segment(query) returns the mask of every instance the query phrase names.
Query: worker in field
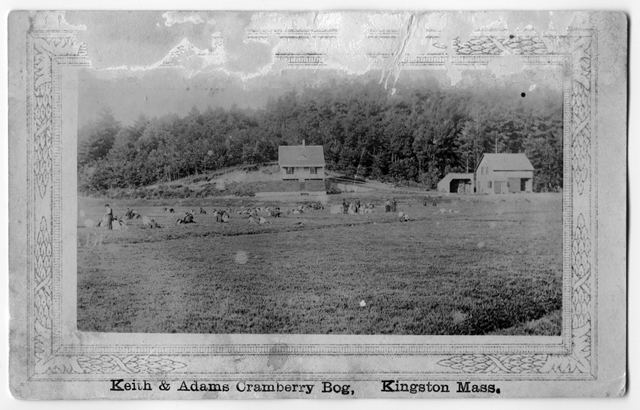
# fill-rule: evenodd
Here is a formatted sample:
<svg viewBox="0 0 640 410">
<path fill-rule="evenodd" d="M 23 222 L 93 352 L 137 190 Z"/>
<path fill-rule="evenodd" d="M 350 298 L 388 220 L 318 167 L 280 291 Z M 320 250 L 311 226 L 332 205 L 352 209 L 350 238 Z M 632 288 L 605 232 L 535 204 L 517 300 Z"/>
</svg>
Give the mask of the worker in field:
<svg viewBox="0 0 640 410">
<path fill-rule="evenodd" d="M 105 212 L 101 226 L 105 227 L 110 230 L 112 229 L 113 217 L 113 211 L 110 207 L 108 203 L 105 206 Z"/>
<path fill-rule="evenodd" d="M 391 211 L 391 202 L 388 198 L 385 203 L 385 212 L 387 212 L 387 213 Z"/>
<path fill-rule="evenodd" d="M 342 206 L 343 214 L 347 214 L 348 210 L 348 205 L 345 199 L 343 197 Z"/>
<path fill-rule="evenodd" d="M 395 199 L 396 198 L 392 198 L 391 206 L 392 208 L 392 212 L 396 212 L 397 210 L 397 203 Z"/>
<path fill-rule="evenodd" d="M 194 215 L 189 212 L 185 212 L 185 216 L 176 220 L 176 225 L 182 224 L 186 224 L 195 223 L 193 216 Z"/>
<path fill-rule="evenodd" d="M 360 209 L 361 204 L 359 198 L 355 198 L 355 212 L 358 213 Z"/>
</svg>

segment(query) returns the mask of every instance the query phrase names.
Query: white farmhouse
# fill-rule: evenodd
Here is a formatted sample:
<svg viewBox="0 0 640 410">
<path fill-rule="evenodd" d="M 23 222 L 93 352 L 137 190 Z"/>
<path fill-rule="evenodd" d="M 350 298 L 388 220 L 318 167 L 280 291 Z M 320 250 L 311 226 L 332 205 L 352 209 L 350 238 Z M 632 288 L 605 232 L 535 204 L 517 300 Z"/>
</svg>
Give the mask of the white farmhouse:
<svg viewBox="0 0 640 410">
<path fill-rule="evenodd" d="M 319 180 L 321 181 L 325 179 L 325 164 L 323 146 L 306 146 L 303 140 L 303 144 L 298 146 L 279 146 L 279 164 L 283 180 L 297 180 L 302 182 L 306 181 Z"/>
</svg>

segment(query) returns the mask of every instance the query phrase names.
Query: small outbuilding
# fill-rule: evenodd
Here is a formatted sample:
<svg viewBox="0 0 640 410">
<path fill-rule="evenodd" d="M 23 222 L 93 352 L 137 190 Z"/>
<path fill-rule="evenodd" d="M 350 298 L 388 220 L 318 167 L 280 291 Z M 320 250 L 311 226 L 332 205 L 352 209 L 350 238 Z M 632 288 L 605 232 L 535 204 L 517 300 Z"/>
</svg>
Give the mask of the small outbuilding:
<svg viewBox="0 0 640 410">
<path fill-rule="evenodd" d="M 528 192 L 532 192 L 533 188 L 533 178 L 534 168 L 529 160 L 524 153 L 505 153 L 501 154 L 484 154 L 475 170 L 475 182 L 476 193 L 504 194 L 509 193 Z"/>
<path fill-rule="evenodd" d="M 437 186 L 438 192 L 449 193 L 470 194 L 474 193 L 474 173 L 448 173 L 442 180 L 438 182 Z"/>
</svg>

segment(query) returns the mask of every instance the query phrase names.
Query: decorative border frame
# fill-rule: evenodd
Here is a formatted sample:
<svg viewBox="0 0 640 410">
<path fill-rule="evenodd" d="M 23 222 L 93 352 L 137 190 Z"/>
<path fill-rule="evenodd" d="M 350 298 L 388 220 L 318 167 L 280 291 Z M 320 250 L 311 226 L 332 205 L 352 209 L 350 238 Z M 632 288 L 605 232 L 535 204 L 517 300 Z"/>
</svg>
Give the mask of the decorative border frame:
<svg viewBox="0 0 640 410">
<path fill-rule="evenodd" d="M 596 31 L 570 29 L 566 35 L 535 36 L 530 32 L 476 31 L 467 42 L 456 38 L 448 45 L 438 43 L 439 32 L 427 32 L 428 52 L 417 55 L 372 54 L 368 57 L 376 62 L 392 58 L 398 66 L 422 68 L 445 65 L 483 67 L 497 56 L 518 55 L 526 65 L 558 64 L 564 66 L 564 157 L 565 189 L 563 195 L 564 245 L 563 326 L 563 347 L 556 353 L 545 353 L 527 345 L 508 347 L 497 345 L 484 347 L 480 354 L 467 354 L 472 346 L 454 345 L 447 349 L 426 345 L 228 345 L 143 347 L 137 346 L 64 346 L 61 339 L 61 195 L 61 66 L 89 66 L 86 46 L 76 41 L 76 30 L 55 27 L 56 14 L 60 26 L 60 14 L 52 13 L 54 23 L 36 19 L 27 35 L 27 116 L 28 132 L 27 155 L 27 186 L 28 198 L 27 221 L 28 243 L 28 298 L 27 373 L 30 380 L 105 380 L 115 375 L 134 374 L 138 377 L 162 376 L 168 378 L 192 375 L 191 363 L 205 355 L 298 355 L 305 356 L 328 355 L 417 355 L 431 357 L 435 371 L 399 374 L 407 378 L 427 376 L 446 380 L 464 375 L 466 379 L 503 378 L 526 380 L 592 380 L 596 378 L 596 303 L 596 201 L 597 197 L 596 136 Z M 275 35 L 286 39 L 333 38 L 336 30 L 266 30 L 247 33 L 251 39 Z M 324 53 L 303 53 L 280 51 L 275 59 L 286 61 L 290 68 L 327 66 Z M 332 377 L 379 381 L 380 372 L 305 373 L 306 380 Z M 199 373 L 202 377 L 251 378 L 256 379 L 274 376 L 265 374 L 218 373 Z M 398 31 L 383 30 L 368 33 L 367 39 L 393 38 L 401 35 Z M 281 373 L 281 377 L 301 375 Z"/>
</svg>

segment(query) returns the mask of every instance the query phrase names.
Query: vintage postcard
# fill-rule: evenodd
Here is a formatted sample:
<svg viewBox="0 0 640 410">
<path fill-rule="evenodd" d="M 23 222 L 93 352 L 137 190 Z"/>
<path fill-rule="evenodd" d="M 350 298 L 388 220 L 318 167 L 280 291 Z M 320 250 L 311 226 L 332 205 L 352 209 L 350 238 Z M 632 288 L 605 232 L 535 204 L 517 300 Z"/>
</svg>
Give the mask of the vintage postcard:
<svg viewBox="0 0 640 410">
<path fill-rule="evenodd" d="M 13 11 L 9 16 L 10 307 L 10 385 L 15 397 L 29 399 L 461 398 L 466 397 L 618 397 L 626 390 L 626 237 L 627 15 L 615 12 L 383 12 Z"/>
</svg>

